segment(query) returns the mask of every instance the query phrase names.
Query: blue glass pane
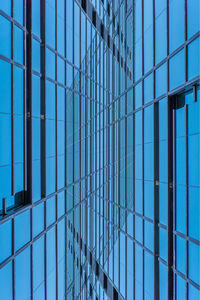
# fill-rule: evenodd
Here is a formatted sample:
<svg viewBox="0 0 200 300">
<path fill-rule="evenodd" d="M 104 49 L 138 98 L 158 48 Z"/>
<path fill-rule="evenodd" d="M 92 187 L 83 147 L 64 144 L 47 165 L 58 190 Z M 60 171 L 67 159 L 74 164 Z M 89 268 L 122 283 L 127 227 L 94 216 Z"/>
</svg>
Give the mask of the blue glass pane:
<svg viewBox="0 0 200 300">
<path fill-rule="evenodd" d="M 40 129 L 41 131 L 40 124 L 40 119 L 33 118 L 32 121 L 32 133 L 33 137 L 32 148 L 32 154 L 33 160 L 40 159 Z"/>
<path fill-rule="evenodd" d="M 135 257 L 137 257 L 137 259 L 135 261 L 135 299 L 144 299 L 142 298 L 143 296 L 143 251 L 141 247 L 136 244 L 135 245 Z M 146 278 L 147 276 L 149 274 L 146 274 Z"/>
<path fill-rule="evenodd" d="M 9 198 L 11 194 L 11 166 L 3 166 L 5 167 L 0 167 L 0 176 L 1 180 L 0 183 L 0 199 L 5 198 L 3 197 Z M 7 206 L 9 206 L 9 203 L 7 203 Z"/>
<path fill-rule="evenodd" d="M 47 227 L 51 225 L 54 221 L 55 223 L 56 217 L 56 202 L 55 197 L 51 197 L 53 198 L 47 199 L 46 204 L 46 221 Z"/>
<path fill-rule="evenodd" d="M 146 220 L 144 224 L 145 240 L 145 247 L 146 247 L 152 251 L 153 251 L 154 243 L 154 227 L 153 223 L 151 223 L 147 221 Z"/>
<path fill-rule="evenodd" d="M 60 83 L 65 84 L 65 61 L 59 57 L 57 57 L 57 71 L 58 77 L 57 79 Z"/>
<path fill-rule="evenodd" d="M 55 227 L 53 227 L 47 234 L 47 295 L 48 299 L 52 300 L 56 299 L 56 242 Z"/>
<path fill-rule="evenodd" d="M 167 241 L 168 239 L 167 230 L 166 230 L 161 227 L 159 229 L 159 254 L 162 259 L 166 261 L 167 261 L 167 257 L 168 245 Z"/>
<path fill-rule="evenodd" d="M 61 53 L 64 57 L 65 43 L 65 20 L 64 16 L 65 8 L 65 1 L 63 0 L 61 0 L 57 2 L 57 44 L 58 52 Z"/>
<path fill-rule="evenodd" d="M 33 1 L 32 2 L 32 27 L 33 33 L 39 37 L 40 37 L 40 0 L 35 0 Z"/>
<path fill-rule="evenodd" d="M 0 114 L 0 139 L 1 143 L 0 152 L 0 170 L 2 166 L 10 165 L 11 163 L 11 116 L 9 115 Z M 2 178 L 1 179 L 2 181 Z M 7 179 L 8 181 L 8 178 Z"/>
<path fill-rule="evenodd" d="M 14 120 L 15 124 L 15 163 L 23 162 L 24 158 L 24 140 L 23 136 L 24 132 L 23 131 L 24 121 L 24 117 L 22 116 L 15 116 Z"/>
<path fill-rule="evenodd" d="M 135 88 L 135 109 L 137 109 L 137 108 L 142 106 L 142 83 L 139 83 Z"/>
<path fill-rule="evenodd" d="M 23 80 L 24 78 L 24 71 L 21 69 L 17 67 L 15 67 L 14 70 L 14 106 L 15 104 L 14 110 L 15 114 L 23 114 L 23 110 L 24 96 L 23 90 L 24 86 Z"/>
<path fill-rule="evenodd" d="M 30 210 L 28 210 L 22 214 L 19 214 L 15 219 L 15 244 L 16 250 L 20 249 L 23 246 L 30 241 Z"/>
<path fill-rule="evenodd" d="M 16 300 L 26 300 L 31 299 L 31 282 L 30 261 L 30 248 L 28 248 L 25 250 L 16 257 L 15 264 L 15 284 Z"/>
<path fill-rule="evenodd" d="M 200 42 L 200 38 L 198 38 L 193 41 L 193 42 L 188 45 L 188 80 L 189 80 L 199 75 L 200 75 Z"/>
<path fill-rule="evenodd" d="M 200 200 L 199 202 L 200 196 L 200 190 L 197 186 L 197 188 L 193 187 L 189 187 L 189 197 L 188 202 L 189 206 L 188 210 L 189 220 L 189 233 L 190 237 L 200 240 L 200 213 L 199 215 L 200 209 Z"/>
<path fill-rule="evenodd" d="M 40 239 L 34 242 L 33 247 L 33 263 L 34 267 L 33 270 L 33 297 L 36 299 L 44 300 L 45 299 L 44 294 L 44 237 L 41 237 Z"/>
<path fill-rule="evenodd" d="M 156 86 L 156 98 L 159 97 L 167 92 L 167 64 L 165 63 L 157 69 L 155 74 Z"/>
<path fill-rule="evenodd" d="M 160 263 L 159 266 L 159 286 L 160 298 L 158 299 L 163 300 L 168 300 L 168 270 L 166 266 L 164 264 Z"/>
<path fill-rule="evenodd" d="M 41 199 L 41 167 L 40 160 L 37 160 L 32 162 L 32 182 L 33 202 L 37 202 L 36 201 Z"/>
<path fill-rule="evenodd" d="M 193 35 L 200 30 L 200 5 L 199 0 L 194 0 L 190 1 L 187 1 L 187 31 L 188 39 Z"/>
<path fill-rule="evenodd" d="M 141 218 L 137 216 L 135 216 L 135 239 L 141 243 L 142 243 L 143 238 L 143 234 L 142 227 L 143 227 L 142 218 Z"/>
<path fill-rule="evenodd" d="M 184 239 L 178 236 L 176 238 L 176 266 L 177 270 L 185 274 L 186 270 L 185 261 L 186 263 L 186 244 Z"/>
<path fill-rule="evenodd" d="M 147 252 L 145 252 L 144 261 L 145 270 L 144 271 L 144 286 L 145 300 L 150 300 L 154 299 L 154 276 L 152 276 L 152 275 L 154 271 L 154 257 L 150 254 Z"/>
<path fill-rule="evenodd" d="M 34 117 L 40 117 L 40 78 L 38 76 L 32 75 L 32 113 Z"/>
<path fill-rule="evenodd" d="M 170 0 L 169 3 L 169 43 L 170 53 L 172 52 L 180 46 L 184 41 L 184 0 Z"/>
<path fill-rule="evenodd" d="M 9 222 L 3 223 L 0 227 L 0 245 L 1 249 L 0 254 L 0 263 L 2 262 L 10 256 L 11 256 L 12 252 L 12 225 L 11 221 L 7 221 Z"/>
<path fill-rule="evenodd" d="M 46 83 L 46 117 L 50 119 L 55 119 L 55 85 L 51 82 L 47 80 Z"/>
<path fill-rule="evenodd" d="M 154 170 L 154 166 L 153 168 L 154 163 L 153 148 L 153 143 L 149 143 L 144 145 L 144 176 L 145 180 L 153 180 Z"/>
<path fill-rule="evenodd" d="M 50 158 L 46 159 L 46 183 L 47 195 L 48 195 L 54 192 L 55 190 L 55 157 Z"/>
<path fill-rule="evenodd" d="M 34 71 L 40 72 L 40 43 L 34 39 L 32 39 L 32 56 L 33 54 L 32 62 L 32 66 L 33 70 L 36 70 Z"/>
<path fill-rule="evenodd" d="M 153 1 L 151 0 L 144 0 L 144 73 L 148 72 L 152 67 L 153 65 Z"/>
<path fill-rule="evenodd" d="M 133 294 L 133 282 L 134 278 L 133 273 L 133 241 L 131 241 L 128 237 L 127 242 L 127 256 L 129 260 L 127 264 L 127 294 L 130 299 L 134 299 Z"/>
<path fill-rule="evenodd" d="M 199 300 L 200 298 L 200 290 L 199 290 L 190 284 L 189 285 L 189 290 L 188 299 L 191 300 Z"/>
<path fill-rule="evenodd" d="M 200 160 L 199 155 L 200 147 L 199 134 L 195 134 L 197 135 L 192 135 L 188 137 L 188 158 L 189 176 L 189 185 L 194 186 L 200 187 Z"/>
<path fill-rule="evenodd" d="M 65 117 L 65 92 L 64 88 L 60 87 L 58 87 L 57 90 L 57 119 L 60 120 L 64 121 Z"/>
<path fill-rule="evenodd" d="M 48 49 L 46 49 L 46 73 L 47 77 L 54 79 L 55 79 L 55 56 L 53 52 Z"/>
<path fill-rule="evenodd" d="M 65 236 L 65 220 L 62 220 L 62 221 L 58 223 L 58 299 L 62 299 L 64 297 L 65 293 L 65 239 L 62 237 Z"/>
<path fill-rule="evenodd" d="M 199 274 L 200 262 L 200 246 L 195 244 L 191 242 L 189 242 L 189 255 L 188 253 L 189 259 L 189 278 L 193 281 L 199 285 L 200 285 L 200 278 Z"/>
<path fill-rule="evenodd" d="M 0 282 L 1 298 L 4 300 L 9 300 L 13 299 L 13 291 L 12 286 L 13 282 L 12 277 L 12 263 L 10 262 L 4 267 L 0 269 Z"/>
<path fill-rule="evenodd" d="M 172 90 L 180 85 L 184 83 L 185 73 L 184 53 L 184 50 L 183 50 L 179 52 L 174 56 L 170 59 L 169 64 L 169 80 L 170 90 Z"/>
<path fill-rule="evenodd" d="M 33 208 L 33 234 L 34 238 L 36 236 L 44 230 L 44 203 L 42 203 L 38 205 Z"/>
<path fill-rule="evenodd" d="M 0 54 L 10 58 L 11 54 L 11 23 L 7 19 L 0 15 L 0 40 L 3 41 L 7 41 L 5 42 L 1 42 L 0 45 Z M 5 2 L 4 0 L 3 2 Z"/>
<path fill-rule="evenodd" d="M 168 199 L 167 200 L 168 185 L 166 184 L 160 183 L 159 186 L 159 219 L 161 223 L 167 225 L 167 215 Z"/>
<path fill-rule="evenodd" d="M 145 78 L 144 83 L 144 102 L 145 104 L 153 100 L 153 73 L 152 73 L 147 77 Z"/>
<path fill-rule="evenodd" d="M 23 0 L 17 0 L 19 1 L 14 1 L 14 19 L 22 25 L 23 25 Z"/>
<path fill-rule="evenodd" d="M 63 192 L 61 193 L 59 193 L 58 196 L 58 218 L 60 218 L 65 212 L 65 193 Z"/>
<path fill-rule="evenodd" d="M 54 156 L 55 154 L 55 149 L 56 151 L 55 146 L 55 121 L 53 120 L 46 120 L 46 156 Z M 50 133 L 52 134 L 47 134 Z"/>
<path fill-rule="evenodd" d="M 156 64 L 163 60 L 166 56 L 167 52 L 167 5 L 166 0 L 163 1 L 157 0 L 155 2 L 155 49 L 155 58 Z"/>
<path fill-rule="evenodd" d="M 1 1 L 0 4 L 0 9 L 4 11 L 6 14 L 10 15 L 11 13 L 11 0 L 6 0 L 8 1 Z"/>
<path fill-rule="evenodd" d="M 55 48 L 55 0 L 46 0 L 46 25 L 47 23 L 46 30 L 46 40 L 47 44 L 53 48 Z"/>
<path fill-rule="evenodd" d="M 150 218 L 153 219 L 154 213 L 154 186 L 152 182 L 145 181 L 144 184 L 144 212 L 145 216 Z"/>
<path fill-rule="evenodd" d="M 186 284 L 185 280 L 181 277 L 177 275 L 176 278 L 176 287 L 177 299 L 186 299 Z"/>
<path fill-rule="evenodd" d="M 23 30 L 21 30 L 18 26 L 14 26 L 14 57 L 15 61 L 20 62 L 18 63 L 23 64 Z"/>
<path fill-rule="evenodd" d="M 185 186 L 177 185 L 176 188 L 176 230 L 182 233 L 185 233 L 185 205 L 186 193 Z"/>
<path fill-rule="evenodd" d="M 11 65 L 8 63 L 2 60 L 0 60 L 0 92 L 1 96 L 0 107 L 0 112 L 7 113 L 11 113 Z"/>
</svg>

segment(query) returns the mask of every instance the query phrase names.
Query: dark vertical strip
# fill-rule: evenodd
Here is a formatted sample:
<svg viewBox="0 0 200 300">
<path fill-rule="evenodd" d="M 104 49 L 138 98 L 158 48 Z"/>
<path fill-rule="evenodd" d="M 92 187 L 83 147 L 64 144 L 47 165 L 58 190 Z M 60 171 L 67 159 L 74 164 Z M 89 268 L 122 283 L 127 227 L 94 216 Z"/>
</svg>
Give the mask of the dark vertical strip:
<svg viewBox="0 0 200 300">
<path fill-rule="evenodd" d="M 27 97 L 27 56 L 26 48 L 27 49 L 26 45 L 27 41 L 27 36 L 26 32 L 23 32 L 23 62 L 25 66 L 25 71 L 23 71 L 23 138 L 24 136 L 23 143 L 23 160 L 24 168 L 23 166 L 24 177 L 23 175 L 24 183 L 24 191 L 27 191 L 27 117 L 26 119 L 27 113 L 27 105 L 26 101 Z M 26 26 L 26 0 L 23 0 L 23 24 L 25 28 Z M 24 204 L 27 204 L 28 202 L 27 196 L 26 198 L 27 193 L 25 193 L 24 198 Z"/>
<path fill-rule="evenodd" d="M 185 42 L 186 44 L 187 38 L 187 1 L 189 0 L 184 0 L 184 20 L 185 18 L 184 27 L 184 36 Z M 188 78 L 188 48 L 185 43 L 184 45 L 185 53 L 184 52 L 185 56 L 185 82 L 187 82 Z"/>
<path fill-rule="evenodd" d="M 128 296 L 127 293 L 127 251 L 127 214 L 128 216 L 127 207 L 127 165 L 127 152 L 128 154 L 127 147 L 127 82 L 126 69 L 124 73 L 125 79 L 125 91 L 126 89 L 125 98 L 125 298 L 126 300 Z M 125 25 L 125 33 L 126 41 L 128 40 L 127 33 L 127 4 L 125 0 L 124 10 L 126 11 L 124 11 L 125 19 L 124 17 Z M 125 45 L 125 63 L 127 67 L 127 50 L 126 46 L 128 45 Z"/>
<path fill-rule="evenodd" d="M 132 98 L 133 104 L 133 240 L 134 238 L 133 247 L 133 300 L 135 300 L 135 258 L 135 111 L 135 97 L 134 88 L 133 91 L 133 100 Z M 135 49 L 135 16 L 136 18 L 135 9 L 135 0 L 133 0 L 133 6 L 132 10 L 133 20 L 133 38 L 132 53 L 133 67 L 132 71 L 133 73 L 133 84 L 135 81 L 135 71 L 134 73 L 135 65 L 135 61 L 136 59 L 134 55 Z"/>
<path fill-rule="evenodd" d="M 172 146 L 173 152 L 172 157 L 173 155 L 173 183 L 172 181 L 173 187 L 172 185 L 173 191 L 173 229 L 172 236 L 174 253 L 176 253 L 176 236 L 174 233 L 176 229 L 176 111 L 174 108 L 172 113 L 173 115 L 173 125 L 172 131 L 173 135 L 171 138 L 173 144 Z M 176 300 L 176 275 L 174 275 L 174 281 L 173 279 L 174 285 L 174 291 L 173 291 L 175 299 Z M 173 268 L 176 269 L 176 255 L 174 255 L 173 258 Z M 173 99 L 176 100 L 176 99 L 177 98 Z M 168 264 L 169 266 L 169 263 Z"/>
<path fill-rule="evenodd" d="M 65 135 L 65 152 L 64 150 L 65 156 L 65 169 L 64 167 L 65 173 L 65 189 L 64 193 L 65 201 L 65 281 L 64 285 L 65 293 L 64 299 L 67 300 L 67 292 L 66 294 L 67 288 L 67 252 L 69 251 L 67 243 L 67 198 L 67 153 L 67 129 L 68 131 L 67 124 L 67 88 L 66 90 L 67 82 L 67 48 L 67 32 L 66 11 L 67 5 L 66 1 L 68 0 L 64 0 L 64 37 L 64 44 L 65 50 L 64 48 L 65 64 L 65 106 L 64 104 L 65 111 L 64 116 L 65 114 L 65 131 L 64 129 Z"/>
<path fill-rule="evenodd" d="M 74 104 L 75 99 L 74 97 L 75 79 L 74 81 L 75 76 L 74 67 L 73 68 L 73 104 L 73 227 L 74 229 L 75 221 L 75 215 L 74 210 L 75 200 L 74 202 L 75 194 L 75 188 L 74 184 L 75 176 L 75 164 L 74 160 L 75 156 L 75 149 L 74 145 L 75 141 L 74 137 L 75 129 L 74 119 L 75 115 Z M 74 29 L 74 0 L 73 3 L 73 11 L 72 15 L 73 21 L 73 39 L 72 43 L 73 55 L 73 67 L 74 65 Z M 73 296 L 73 300 L 75 299 L 75 266 L 74 259 L 73 260 Z M 74 258 L 75 242 L 73 237 L 73 248 L 72 252 L 73 258 Z M 74 232 L 73 230 L 72 234 L 72 236 Z"/>
<path fill-rule="evenodd" d="M 41 80 L 41 104 L 40 102 L 41 108 L 40 106 L 41 112 L 41 119 L 40 123 L 41 127 L 41 150 L 40 148 L 41 154 L 41 197 L 46 197 L 46 1 L 40 0 L 40 7 L 41 15 L 40 13 L 41 34 L 41 38 L 42 42 L 41 49 L 41 67 L 40 65 L 42 77 Z M 44 240 L 44 266 L 45 286 L 45 300 L 47 300 L 47 236 L 45 233 Z M 44 203 L 44 219 L 45 231 L 47 226 L 46 221 L 47 218 L 46 213 L 46 200 Z"/>
<path fill-rule="evenodd" d="M 172 99 L 168 98 L 168 114 L 167 118 L 168 122 L 168 299 L 173 299 L 173 269 L 172 271 L 173 263 L 173 125 L 172 104 Z"/>
<path fill-rule="evenodd" d="M 142 228 L 143 236 L 142 240 L 143 246 L 143 264 L 142 268 L 143 268 L 142 272 L 143 280 L 143 300 L 145 299 L 144 295 L 145 289 L 145 281 L 144 283 L 145 278 L 144 274 L 145 270 L 144 265 L 144 239 L 145 235 L 144 228 L 144 80 L 142 80 L 142 121 L 142 211 L 143 218 L 142 221 Z M 144 75 L 144 0 L 142 0 L 142 78 Z"/>
<path fill-rule="evenodd" d="M 12 275 L 13 287 L 13 300 L 17 299 L 16 298 L 15 291 L 15 276 L 16 278 L 15 269 L 15 221 L 13 217 L 12 222 L 12 254 L 14 258 L 13 261 L 12 267 L 13 271 Z"/>
<path fill-rule="evenodd" d="M 26 82 L 26 89 L 27 95 L 26 93 L 27 98 L 25 100 L 25 105 L 27 108 L 27 115 L 25 115 L 25 118 L 27 118 L 27 174 L 27 197 L 26 202 L 32 203 L 32 35 L 30 34 L 32 31 L 32 2 L 31 0 L 27 0 L 26 3 L 26 25 L 27 31 L 30 33 L 27 35 L 26 42 L 26 49 L 27 53 L 26 60 L 27 69 L 26 76 L 27 81 Z M 33 246 L 32 243 L 30 248 L 31 252 L 31 257 L 30 261 L 31 269 L 31 300 L 33 300 Z M 33 210 L 31 207 L 30 223 L 31 225 L 30 232 L 31 242 L 33 239 Z"/>
<path fill-rule="evenodd" d="M 186 167 L 185 174 L 186 174 L 185 179 L 185 189 L 186 187 L 185 196 L 185 224 L 186 228 L 185 229 L 186 237 L 188 238 L 189 233 L 188 230 L 188 196 L 189 190 L 188 171 L 188 106 L 186 103 L 185 108 L 185 148 L 185 169 Z M 186 251 L 185 255 L 186 259 L 186 278 L 190 277 L 189 276 L 189 261 L 188 240 L 186 240 Z M 186 282 L 186 298 L 187 300 L 189 299 L 188 286 L 188 282 Z"/>
<path fill-rule="evenodd" d="M 57 195 L 58 187 L 58 101 L 63 101 L 60 99 L 58 99 L 58 66 L 57 62 L 58 58 L 58 45 L 57 47 L 58 41 L 58 36 L 57 32 L 58 24 L 58 16 L 57 18 L 58 12 L 58 4 L 57 0 L 55 0 L 55 53 L 56 51 L 55 58 L 55 79 L 56 83 L 55 88 L 55 144 L 56 142 L 55 149 L 56 168 L 55 174 L 56 178 L 55 183 L 55 188 L 56 194 L 55 198 L 56 204 L 56 221 L 58 221 L 58 193 Z M 58 223 L 56 223 L 56 234 L 55 238 L 56 242 L 56 299 L 59 300 L 58 297 Z"/>
<path fill-rule="evenodd" d="M 14 195 L 15 195 L 15 116 L 14 105 L 15 107 L 14 100 L 14 66 L 12 62 L 11 67 L 11 165 L 12 165 L 11 169 L 12 179 L 11 186 L 12 190 L 11 194 Z M 15 23 L 11 22 L 11 59 L 14 60 L 14 24 Z M 13 19 L 14 5 L 14 0 L 11 0 L 11 16 Z"/>
</svg>

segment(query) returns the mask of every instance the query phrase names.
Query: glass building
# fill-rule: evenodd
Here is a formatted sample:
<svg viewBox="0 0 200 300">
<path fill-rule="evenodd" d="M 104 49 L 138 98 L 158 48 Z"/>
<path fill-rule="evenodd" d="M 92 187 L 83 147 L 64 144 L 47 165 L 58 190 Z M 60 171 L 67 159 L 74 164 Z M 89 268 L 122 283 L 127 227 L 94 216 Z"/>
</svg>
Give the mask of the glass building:
<svg viewBox="0 0 200 300">
<path fill-rule="evenodd" d="M 200 300 L 200 63 L 200 0 L 0 0 L 0 7 L 0 300 L 66 300 L 83 299 L 104 300 L 108 299 L 131 300 Z"/>
</svg>

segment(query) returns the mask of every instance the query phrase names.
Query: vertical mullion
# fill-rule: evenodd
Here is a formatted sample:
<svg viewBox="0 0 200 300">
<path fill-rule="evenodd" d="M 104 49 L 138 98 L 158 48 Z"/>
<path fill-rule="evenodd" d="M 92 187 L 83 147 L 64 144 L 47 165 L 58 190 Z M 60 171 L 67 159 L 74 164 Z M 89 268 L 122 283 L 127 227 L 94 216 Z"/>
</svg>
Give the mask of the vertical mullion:
<svg viewBox="0 0 200 300">
<path fill-rule="evenodd" d="M 126 67 L 124 77 L 125 75 L 125 91 L 126 89 L 125 98 L 125 298 L 127 299 L 127 257 L 127 214 L 128 216 L 127 209 L 127 152 L 128 154 L 127 147 L 127 78 L 126 74 L 127 68 L 127 49 L 125 46 L 125 61 Z M 124 11 L 124 16 L 125 28 L 125 32 L 126 42 L 127 40 L 127 9 L 126 2 L 125 0 Z"/>
<path fill-rule="evenodd" d="M 12 167 L 11 168 L 12 180 L 11 185 L 12 189 L 11 194 L 13 197 L 15 194 L 15 124 L 14 99 L 14 65 L 15 64 L 11 63 L 11 163 Z M 12 20 L 11 25 L 11 58 L 14 62 L 14 24 Z M 13 19 L 14 7 L 14 0 L 11 0 L 11 16 Z"/>
<path fill-rule="evenodd" d="M 72 15 L 73 19 L 73 42 L 72 46 L 73 50 L 73 228 L 72 226 L 73 230 L 72 232 L 73 238 L 73 255 L 72 253 L 73 259 L 73 298 L 74 300 L 75 290 L 75 272 L 74 255 L 74 250 L 75 246 L 74 237 L 74 229 L 75 221 L 74 208 L 75 200 L 74 202 L 75 192 L 74 182 L 75 174 L 75 165 L 74 161 L 75 153 L 74 141 L 75 141 L 74 137 L 75 129 L 74 119 L 75 115 L 74 104 L 74 86 L 75 88 L 74 82 L 74 0 L 72 5 L 73 7 L 72 9 L 73 11 Z"/>
<path fill-rule="evenodd" d="M 186 233 L 186 237 L 188 238 L 188 192 L 189 188 L 188 183 L 188 106 L 186 103 L 185 108 L 185 148 L 185 164 L 186 168 L 185 173 L 186 171 L 185 185 L 186 189 L 185 202 L 185 215 Z M 188 280 L 189 272 L 189 259 L 188 254 L 189 256 L 188 249 L 188 239 L 186 241 L 186 277 Z M 187 300 L 189 296 L 188 293 L 188 281 L 186 281 L 186 298 Z"/>
<path fill-rule="evenodd" d="M 143 248 L 143 267 L 142 265 L 143 270 L 142 274 L 143 278 L 143 300 L 145 299 L 144 296 L 145 289 L 144 286 L 144 278 L 145 280 L 144 271 L 145 271 L 144 264 L 144 80 L 142 80 L 142 211 L 142 228 L 143 236 L 142 240 Z M 144 0 L 142 0 L 142 78 L 144 75 Z"/>
<path fill-rule="evenodd" d="M 173 181 L 173 228 L 172 237 L 174 245 L 174 251 L 176 254 L 176 235 L 174 234 L 176 230 L 176 111 L 174 108 L 173 113 L 173 135 L 172 139 L 173 143 Z M 176 281 L 177 275 L 174 275 L 174 298 L 177 299 L 176 290 Z M 174 255 L 173 261 L 173 265 L 174 271 L 176 268 L 176 255 Z"/>
<path fill-rule="evenodd" d="M 168 98 L 168 111 L 167 113 L 168 127 L 167 131 L 168 137 L 167 136 L 168 142 L 168 299 L 173 299 L 173 268 L 172 270 L 173 264 L 173 201 L 174 203 L 173 197 L 176 193 L 173 189 L 173 159 L 174 161 L 173 154 L 173 124 L 172 105 L 172 101 L 173 99 Z M 175 120 L 174 123 L 175 125 Z"/>
<path fill-rule="evenodd" d="M 65 248 L 65 282 L 64 286 L 65 290 L 65 294 L 64 299 L 67 300 L 67 255 L 68 248 L 67 241 L 67 196 L 67 129 L 68 131 L 67 124 L 67 87 L 66 89 L 67 83 L 67 49 L 67 21 L 66 12 L 67 4 L 66 0 L 64 2 L 64 44 L 65 50 L 64 48 L 65 64 L 65 98 L 64 96 L 65 102 L 65 106 L 64 104 L 65 112 L 65 131 L 64 129 L 65 135 L 65 180 L 65 189 L 64 193 L 65 205 Z"/>
<path fill-rule="evenodd" d="M 55 151 L 56 155 L 55 160 L 56 166 L 55 170 L 55 174 L 56 178 L 55 183 L 56 197 L 55 195 L 56 207 L 56 223 L 57 221 L 58 219 L 58 193 L 57 195 L 58 187 L 58 95 L 58 82 L 57 78 L 58 71 L 57 69 L 58 67 L 57 62 L 58 58 L 57 35 L 57 16 L 58 12 L 57 5 L 57 0 L 55 0 L 55 53 L 56 51 L 55 58 L 55 79 L 56 83 L 55 88 L 55 138 L 56 136 L 55 141 L 56 145 L 55 146 Z M 56 299 L 58 300 L 58 223 L 57 223 L 56 224 L 56 233 L 55 231 L 56 237 L 55 235 L 56 245 Z"/>
<path fill-rule="evenodd" d="M 133 245 L 133 300 L 135 300 L 135 105 L 134 88 L 133 91 L 133 132 L 133 240 L 134 238 Z M 134 54 L 135 40 L 135 28 L 134 23 L 135 25 L 135 0 L 133 0 L 133 6 L 132 10 L 133 20 L 132 18 L 133 26 L 133 45 L 132 43 L 133 48 L 132 50 Z M 133 84 L 135 81 L 134 71 L 135 65 L 135 61 L 133 58 L 133 70 L 132 68 L 133 76 Z M 134 55 L 131 56 L 134 57 Z"/>
<path fill-rule="evenodd" d="M 26 88 L 27 92 L 27 100 L 23 100 L 27 103 L 25 105 L 27 109 L 27 115 L 24 115 L 25 120 L 27 118 L 26 122 L 27 130 L 27 186 L 27 197 L 28 202 L 32 204 L 32 33 L 31 35 L 32 29 L 32 3 L 31 1 L 27 1 L 26 12 L 27 17 L 25 21 L 26 21 L 26 27 L 29 33 L 26 40 L 26 47 L 28 55 L 26 56 L 27 74 Z M 31 268 L 31 288 L 30 286 L 31 292 L 31 299 L 33 300 L 33 245 L 32 243 L 30 248 L 31 252 L 31 256 L 30 260 Z M 31 241 L 33 241 L 33 210 L 31 207 L 31 221 L 30 219 L 31 224 L 30 233 Z"/>
</svg>

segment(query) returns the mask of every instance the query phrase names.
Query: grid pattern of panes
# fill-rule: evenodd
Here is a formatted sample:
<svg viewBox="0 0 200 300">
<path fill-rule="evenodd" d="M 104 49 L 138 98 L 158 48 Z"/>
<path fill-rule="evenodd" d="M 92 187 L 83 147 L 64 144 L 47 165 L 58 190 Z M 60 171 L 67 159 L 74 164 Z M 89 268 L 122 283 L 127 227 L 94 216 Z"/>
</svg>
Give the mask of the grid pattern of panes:
<svg viewBox="0 0 200 300">
<path fill-rule="evenodd" d="M 0 135 L 2 143 L 0 154 L 0 213 L 3 208 L 2 198 L 6 198 L 8 211 L 0 220 L 0 287 L 2 300 L 77 299 L 118 299 L 166 300 L 171 299 L 197 300 L 200 296 L 199 267 L 200 239 L 199 235 L 200 219 L 199 143 L 200 139 L 199 107 L 200 97 L 198 84 L 200 79 L 200 9 L 198 0 L 90 0 L 86 1 L 66 0 L 7 0 L 0 3 L 0 37 L 6 43 L 0 43 L 0 69 L 1 73 L 0 94 Z M 91 260 L 99 264 L 99 268 L 109 282 L 107 288 L 94 269 Z M 27 205 L 13 212 L 8 209 L 24 204 L 23 191 Z M 101 21 L 103 29 L 99 30 L 97 20 Z"/>
</svg>

